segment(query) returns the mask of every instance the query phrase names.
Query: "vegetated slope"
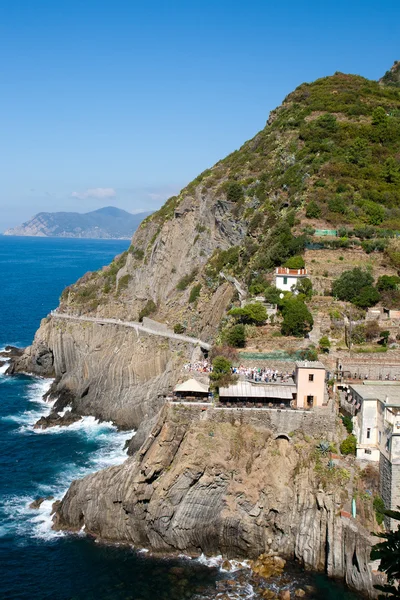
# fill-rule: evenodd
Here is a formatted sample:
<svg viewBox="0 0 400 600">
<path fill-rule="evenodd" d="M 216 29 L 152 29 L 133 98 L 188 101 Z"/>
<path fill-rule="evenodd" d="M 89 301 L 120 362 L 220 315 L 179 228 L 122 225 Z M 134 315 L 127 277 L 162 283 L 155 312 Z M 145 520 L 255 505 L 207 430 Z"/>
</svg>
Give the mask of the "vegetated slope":
<svg viewBox="0 0 400 600">
<path fill-rule="evenodd" d="M 114 314 L 135 319 L 146 314 L 184 327 L 190 333 L 212 337 L 232 298 L 233 289 L 220 275 L 221 270 L 248 285 L 263 277 L 292 255 L 301 253 L 310 240 L 316 226 L 340 228 L 342 236 L 368 237 L 382 242 L 379 248 L 384 249 L 386 239 L 400 229 L 400 90 L 396 86 L 368 80 L 359 76 L 337 73 L 312 83 L 300 85 L 271 115 L 264 129 L 239 149 L 204 172 L 141 224 L 127 253 L 118 257 L 110 267 L 98 273 L 90 274 L 63 294 L 62 305 L 65 310 Z"/>
<path fill-rule="evenodd" d="M 83 214 L 74 212 L 57 212 L 53 213 L 43 212 L 37 214 L 33 218 L 19 226 L 6 231 L 4 235 L 27 236 L 54 237 L 101 238 L 129 239 L 137 228 L 141 221 L 151 213 L 147 212 L 135 214 L 113 207 L 105 207 L 100 209 Z"/>
</svg>

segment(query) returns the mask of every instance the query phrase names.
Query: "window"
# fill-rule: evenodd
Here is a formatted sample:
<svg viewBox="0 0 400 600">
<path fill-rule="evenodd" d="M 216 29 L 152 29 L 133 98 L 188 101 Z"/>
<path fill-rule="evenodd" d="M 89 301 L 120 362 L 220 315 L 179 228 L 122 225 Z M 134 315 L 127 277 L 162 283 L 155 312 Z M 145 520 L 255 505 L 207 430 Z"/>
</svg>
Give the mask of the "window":
<svg viewBox="0 0 400 600">
<path fill-rule="evenodd" d="M 308 380 L 311 382 L 315 381 L 314 380 L 314 374 L 309 374 Z"/>
<path fill-rule="evenodd" d="M 381 431 L 379 431 L 379 443 L 381 443 L 382 435 Z"/>
<path fill-rule="evenodd" d="M 370 439 L 371 435 L 371 429 L 369 428 L 367 428 L 367 433 L 366 435 L 367 439 Z"/>
<path fill-rule="evenodd" d="M 283 277 L 283 284 L 286 285 L 287 285 L 287 282 L 288 278 L 287 277 Z"/>
<path fill-rule="evenodd" d="M 364 449 L 364 454 L 369 454 L 370 456 L 371 452 L 371 449 Z"/>
</svg>

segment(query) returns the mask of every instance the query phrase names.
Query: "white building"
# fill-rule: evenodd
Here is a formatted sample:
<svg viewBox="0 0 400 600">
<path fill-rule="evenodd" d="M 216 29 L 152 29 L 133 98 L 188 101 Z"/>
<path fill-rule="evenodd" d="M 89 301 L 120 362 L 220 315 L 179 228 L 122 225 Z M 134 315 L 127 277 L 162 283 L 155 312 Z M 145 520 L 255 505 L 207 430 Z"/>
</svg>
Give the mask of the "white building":
<svg viewBox="0 0 400 600">
<path fill-rule="evenodd" d="M 307 269 L 303 268 L 299 269 L 292 269 L 285 267 L 277 267 L 275 275 L 275 286 L 282 291 L 286 291 L 290 292 L 293 286 L 295 286 L 299 280 L 307 277 Z"/>
<path fill-rule="evenodd" d="M 366 381 L 362 384 L 349 386 L 349 399 L 354 405 L 356 415 L 353 419 L 354 427 L 354 433 L 357 439 L 357 458 L 372 461 L 379 463 L 380 479 L 380 492 L 387 508 L 395 509 L 400 503 L 400 382 L 373 382 Z"/>
</svg>

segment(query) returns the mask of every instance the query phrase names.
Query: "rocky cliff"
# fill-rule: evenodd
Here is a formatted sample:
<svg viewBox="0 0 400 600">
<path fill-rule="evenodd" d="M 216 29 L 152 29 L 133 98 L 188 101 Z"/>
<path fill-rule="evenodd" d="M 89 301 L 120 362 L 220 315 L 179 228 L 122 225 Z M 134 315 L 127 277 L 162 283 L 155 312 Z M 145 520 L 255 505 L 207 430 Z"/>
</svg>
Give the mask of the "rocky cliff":
<svg viewBox="0 0 400 600">
<path fill-rule="evenodd" d="M 128 250 L 99 272 L 88 273 L 62 293 L 59 310 L 63 313 L 135 321 L 148 317 L 210 343 L 218 339 L 232 301 L 237 300 L 240 286 L 246 289 L 271 276 L 274 267 L 301 253 L 310 242 L 314 229 L 362 222 L 366 226 L 377 226 L 376 237 L 382 237 L 381 229 L 400 229 L 399 189 L 400 99 L 399 89 L 340 73 L 299 87 L 270 116 L 265 128 L 238 150 L 208 169 L 139 226 Z M 275 438 L 272 423 L 236 423 L 236 416 L 210 420 L 210 412 L 202 414 L 166 409 L 138 455 L 125 463 L 73 483 L 57 512 L 57 527 L 79 529 L 85 524 L 86 530 L 108 540 L 122 540 L 164 551 L 208 552 L 252 556 L 270 550 L 296 557 L 311 568 L 326 569 L 329 575 L 343 577 L 356 588 L 372 592 L 368 557 L 369 539 L 360 526 L 339 517 L 341 481 L 321 482 L 306 447 Z M 14 360 L 10 371 L 26 371 L 56 378 L 51 392 L 71 405 L 76 414 L 94 414 L 124 427 L 141 427 L 134 447 L 140 446 L 163 404 L 161 398 L 177 381 L 182 364 L 194 356 L 195 344 L 143 334 L 114 325 L 61 321 L 51 317 L 43 321 L 32 346 Z"/>
<path fill-rule="evenodd" d="M 148 547 L 157 552 L 182 552 L 196 555 L 203 552 L 209 555 L 220 553 L 228 557 L 255 557 L 264 552 L 299 559 L 308 569 L 325 570 L 330 576 L 344 578 L 349 585 L 374 597 L 373 580 L 369 563 L 370 536 L 355 521 L 338 516 L 347 497 L 346 482 L 341 472 L 321 470 L 316 465 L 314 441 L 298 432 L 288 437 L 286 417 L 274 411 L 232 411 L 213 409 L 204 412 L 199 409 L 171 405 L 164 408 L 148 439 L 134 458 L 129 459 L 121 466 L 113 467 L 74 482 L 56 512 L 54 527 L 85 531 L 106 540 L 130 542 L 137 547 Z M 309 431 L 334 436 L 335 424 L 328 433 L 316 417 L 309 425 Z"/>
</svg>

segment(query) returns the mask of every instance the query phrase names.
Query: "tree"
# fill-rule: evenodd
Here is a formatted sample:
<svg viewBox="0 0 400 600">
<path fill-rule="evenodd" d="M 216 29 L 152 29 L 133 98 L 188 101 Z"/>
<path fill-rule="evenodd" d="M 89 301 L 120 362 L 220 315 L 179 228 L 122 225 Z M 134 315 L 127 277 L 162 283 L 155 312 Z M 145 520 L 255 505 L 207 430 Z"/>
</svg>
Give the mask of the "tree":
<svg viewBox="0 0 400 600">
<path fill-rule="evenodd" d="M 332 285 L 332 294 L 341 300 L 349 301 L 352 302 L 356 296 L 358 296 L 363 288 L 370 287 L 373 283 L 373 277 L 369 272 L 357 267 L 351 270 L 343 272 L 339 278 Z"/>
<path fill-rule="evenodd" d="M 274 304 L 278 304 L 278 303 L 280 299 L 281 290 L 280 290 L 273 285 L 268 285 L 266 289 L 265 288 L 264 296 L 267 303 Z"/>
<path fill-rule="evenodd" d="M 226 342 L 231 346 L 237 348 L 241 348 L 245 347 L 246 342 L 246 338 L 245 327 L 243 324 L 237 324 L 227 330 L 226 335 Z"/>
<path fill-rule="evenodd" d="M 366 286 L 360 290 L 359 294 L 355 297 L 354 297 L 352 301 L 355 306 L 362 308 L 367 308 L 375 305 L 380 299 L 380 295 L 378 291 L 372 286 Z"/>
<path fill-rule="evenodd" d="M 319 346 L 322 352 L 327 353 L 329 353 L 329 350 L 331 346 L 330 340 L 329 340 L 328 336 L 324 335 L 326 336 L 322 336 L 319 341 Z"/>
<path fill-rule="evenodd" d="M 400 182 L 400 165 L 398 161 L 393 157 L 389 157 L 385 162 L 383 170 L 383 177 L 387 183 L 396 184 Z"/>
<path fill-rule="evenodd" d="M 285 301 L 282 308 L 283 321 L 281 330 L 283 335 L 292 335 L 296 337 L 304 337 L 311 329 L 313 325 L 313 318 L 309 310 L 303 301 L 294 297 L 291 297 Z"/>
<path fill-rule="evenodd" d="M 210 379 L 212 383 L 212 386 L 217 393 L 220 387 L 226 387 L 238 380 L 237 379 L 237 376 L 233 375 L 232 370 L 232 365 L 230 361 L 223 356 L 216 356 L 212 362 L 212 371 L 210 374 Z"/>
<path fill-rule="evenodd" d="M 248 304 L 242 308 L 234 308 L 230 310 L 228 314 L 237 318 L 242 323 L 261 325 L 265 322 L 267 318 L 267 314 L 265 306 L 259 302 Z"/>
<path fill-rule="evenodd" d="M 344 455 L 356 455 L 356 451 L 357 443 L 356 437 L 352 434 L 350 434 L 346 439 L 341 442 L 340 447 L 340 452 Z"/>
<path fill-rule="evenodd" d="M 292 289 L 296 292 L 300 294 L 303 294 L 306 299 L 311 299 L 313 290 L 312 283 L 310 279 L 306 278 L 302 278 L 298 280 L 296 284 Z"/>
<path fill-rule="evenodd" d="M 380 560 L 379 571 L 386 573 L 388 581 L 388 583 L 382 586 L 375 586 L 376 589 L 385 593 L 387 595 L 380 595 L 379 599 L 390 598 L 400 598 L 400 590 L 398 586 L 400 579 L 400 524 L 397 529 L 373 535 L 384 540 L 373 546 L 371 550 L 371 560 Z M 396 521 L 400 521 L 400 511 L 385 510 L 384 515 Z"/>
</svg>

